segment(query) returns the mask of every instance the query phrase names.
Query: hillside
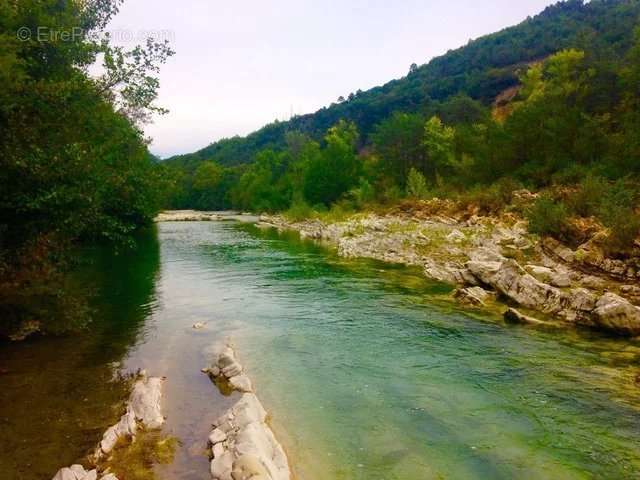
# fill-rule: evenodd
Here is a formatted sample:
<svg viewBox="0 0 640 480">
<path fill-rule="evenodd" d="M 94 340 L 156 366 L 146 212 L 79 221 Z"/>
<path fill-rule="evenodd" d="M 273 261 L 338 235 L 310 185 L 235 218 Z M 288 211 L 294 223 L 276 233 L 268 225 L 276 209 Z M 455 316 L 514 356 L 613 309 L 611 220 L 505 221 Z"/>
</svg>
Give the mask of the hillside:
<svg viewBox="0 0 640 480">
<path fill-rule="evenodd" d="M 537 16 L 527 19 L 518 25 L 470 42 L 462 47 L 435 58 L 425 65 L 413 67 L 408 75 L 367 91 L 359 91 L 347 96 L 345 101 L 333 104 L 314 113 L 295 117 L 289 121 L 272 123 L 247 136 L 220 140 L 194 153 L 170 158 L 166 161 L 193 171 L 202 160 L 213 160 L 225 167 L 253 162 L 256 152 L 266 148 L 278 149 L 284 146 L 286 131 L 302 131 L 315 139 L 320 139 L 326 130 L 342 118 L 353 121 L 360 131 L 360 143 L 366 143 L 375 125 L 395 112 L 421 112 L 425 114 L 438 113 L 440 109 L 448 111 L 445 104 L 457 95 L 464 95 L 485 105 L 490 105 L 501 92 L 517 84 L 519 71 L 528 63 L 569 47 L 592 49 L 618 56 L 629 48 L 632 42 L 632 33 L 640 13 L 640 3 L 636 0 L 594 0 L 587 4 L 581 0 L 569 0 L 549 7 Z"/>
</svg>

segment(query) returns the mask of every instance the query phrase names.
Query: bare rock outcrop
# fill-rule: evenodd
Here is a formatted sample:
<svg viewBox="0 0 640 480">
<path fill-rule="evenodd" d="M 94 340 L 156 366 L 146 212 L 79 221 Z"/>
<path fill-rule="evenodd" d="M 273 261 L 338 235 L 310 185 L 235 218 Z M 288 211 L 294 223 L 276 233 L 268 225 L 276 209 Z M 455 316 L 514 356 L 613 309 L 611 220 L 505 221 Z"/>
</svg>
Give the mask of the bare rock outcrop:
<svg viewBox="0 0 640 480">
<path fill-rule="evenodd" d="M 158 214 L 154 220 L 156 223 L 169 222 L 182 222 L 205 221 L 216 221 L 221 220 L 222 216 L 214 212 L 209 212 L 189 210 L 176 210 L 174 211 L 165 211 Z"/>
<path fill-rule="evenodd" d="M 640 309 L 625 299 L 612 293 L 606 293 L 600 296 L 584 288 L 576 288 L 566 291 L 539 281 L 527 272 L 514 260 L 505 259 L 501 261 L 486 262 L 478 261 L 467 262 L 467 268 L 484 284 L 490 286 L 509 300 L 529 309 L 556 316 L 568 322 L 597 328 L 621 335 L 640 335 Z"/>
<path fill-rule="evenodd" d="M 211 467 L 211 475 L 216 480 L 290 480 L 291 474 L 286 454 L 267 423 L 267 413 L 255 394 L 247 392 L 245 388 L 234 388 L 243 393 L 237 402 L 224 414 L 214 422 L 214 427 L 209 436 L 212 456 Z M 235 377 L 244 376 L 250 382 L 236 358 L 233 349 L 227 346 L 217 357 L 208 372 L 212 376 L 223 376 L 231 385 L 244 382 L 232 381 Z"/>
</svg>

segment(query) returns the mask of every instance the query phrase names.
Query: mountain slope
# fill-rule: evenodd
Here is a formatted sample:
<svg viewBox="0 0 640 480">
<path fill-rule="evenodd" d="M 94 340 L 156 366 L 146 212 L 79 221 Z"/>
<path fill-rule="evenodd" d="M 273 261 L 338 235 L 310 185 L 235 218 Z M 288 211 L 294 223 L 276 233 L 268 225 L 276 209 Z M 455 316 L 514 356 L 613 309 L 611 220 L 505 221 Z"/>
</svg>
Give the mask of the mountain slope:
<svg viewBox="0 0 640 480">
<path fill-rule="evenodd" d="M 173 157 L 166 161 L 192 171 L 203 160 L 214 160 L 225 167 L 252 162 L 257 151 L 266 148 L 278 148 L 283 147 L 286 131 L 301 131 L 318 140 L 326 130 L 340 119 L 347 119 L 355 122 L 362 136 L 361 141 L 366 142 L 374 126 L 393 112 L 433 111 L 441 102 L 445 102 L 457 95 L 465 95 L 486 105 L 491 104 L 498 94 L 518 83 L 517 72 L 528 63 L 569 47 L 597 46 L 599 51 L 609 51 L 613 57 L 626 50 L 631 45 L 633 29 L 640 17 L 640 0 L 596 0 L 586 3 L 581 0 L 568 0 L 549 7 L 537 16 L 528 19 L 518 25 L 481 38 L 411 70 L 407 76 L 364 92 L 359 91 L 350 95 L 346 101 L 333 104 L 314 113 L 295 117 L 289 121 L 272 123 L 247 136 L 221 140 L 191 154 Z"/>
</svg>

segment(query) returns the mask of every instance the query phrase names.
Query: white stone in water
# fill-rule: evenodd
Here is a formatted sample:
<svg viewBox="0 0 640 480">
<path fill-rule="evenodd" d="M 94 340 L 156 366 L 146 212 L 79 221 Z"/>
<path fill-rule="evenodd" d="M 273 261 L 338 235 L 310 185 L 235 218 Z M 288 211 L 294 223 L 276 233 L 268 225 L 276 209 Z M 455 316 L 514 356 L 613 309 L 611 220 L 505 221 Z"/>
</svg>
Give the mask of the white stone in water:
<svg viewBox="0 0 640 480">
<path fill-rule="evenodd" d="M 258 457 L 251 455 L 241 455 L 234 463 L 232 472 L 233 480 L 269 480 L 271 477 L 267 470 Z"/>
<path fill-rule="evenodd" d="M 227 438 L 227 434 L 221 430 L 217 428 L 213 430 L 209 436 L 209 442 L 213 445 L 220 443 L 226 440 Z"/>
<path fill-rule="evenodd" d="M 103 438 L 100 443 L 100 448 L 103 453 L 107 454 L 111 452 L 115 446 L 118 440 L 118 435 L 116 425 L 109 427 L 105 433 L 104 432 Z"/>
<path fill-rule="evenodd" d="M 157 377 L 143 378 L 135 383 L 131 396 L 130 405 L 137 419 L 141 421 L 147 428 L 159 428 L 164 422 L 164 418 L 162 414 L 160 405 L 161 393 L 162 379 Z"/>
<path fill-rule="evenodd" d="M 220 457 L 224 454 L 225 450 L 223 443 L 218 443 L 213 445 L 212 450 L 213 457 L 216 458 Z"/>
<path fill-rule="evenodd" d="M 242 372 L 242 366 L 237 362 L 232 363 L 232 364 L 225 366 L 222 370 L 223 375 L 227 378 L 231 378 L 240 375 Z"/>
<path fill-rule="evenodd" d="M 251 423 L 254 422 L 264 423 L 267 415 L 263 407 L 255 395 L 250 393 L 246 393 L 242 397 L 232 409 L 233 414 L 235 415 L 234 422 L 240 429 Z"/>
<path fill-rule="evenodd" d="M 215 480 L 233 480 L 231 474 L 233 466 L 233 455 L 227 451 L 218 457 L 213 459 L 211 463 L 211 474 Z"/>
<path fill-rule="evenodd" d="M 234 389 L 241 392 L 249 393 L 253 391 L 252 384 L 248 376 L 244 374 L 240 374 L 229 379 L 229 382 Z"/>
<path fill-rule="evenodd" d="M 116 433 L 118 437 L 126 437 L 135 436 L 137 429 L 137 425 L 136 421 L 135 414 L 130 406 L 127 406 L 127 412 L 121 418 L 119 422 L 115 426 Z"/>
<path fill-rule="evenodd" d="M 236 361 L 233 350 L 227 347 L 218 357 L 217 364 L 221 369 L 234 363 L 236 363 Z"/>
</svg>

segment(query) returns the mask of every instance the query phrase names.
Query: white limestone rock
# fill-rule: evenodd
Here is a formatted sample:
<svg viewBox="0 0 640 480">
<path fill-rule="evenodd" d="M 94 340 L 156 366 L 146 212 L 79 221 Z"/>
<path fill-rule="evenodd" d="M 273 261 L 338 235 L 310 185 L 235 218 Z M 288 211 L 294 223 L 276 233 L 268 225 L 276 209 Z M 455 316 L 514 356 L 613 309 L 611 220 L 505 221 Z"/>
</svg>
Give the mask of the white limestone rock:
<svg viewBox="0 0 640 480">
<path fill-rule="evenodd" d="M 597 302 L 594 314 L 596 324 L 602 328 L 618 333 L 633 336 L 640 335 L 640 308 L 633 305 L 625 299 L 613 293 L 606 293 Z"/>
<path fill-rule="evenodd" d="M 130 399 L 130 405 L 135 415 L 135 418 L 142 422 L 147 428 L 154 429 L 161 427 L 164 422 L 164 418 L 162 414 L 160 401 L 162 394 L 162 387 L 163 379 L 158 377 L 144 377 L 135 383 Z"/>
<path fill-rule="evenodd" d="M 211 461 L 211 474 L 214 480 L 233 480 L 232 475 L 231 477 L 233 466 L 233 455 L 230 451 L 226 451 Z"/>
<path fill-rule="evenodd" d="M 249 393 L 253 391 L 253 387 L 251 381 L 248 376 L 244 374 L 240 374 L 233 377 L 229 378 L 229 382 L 232 387 L 237 391 L 245 393 Z"/>
<path fill-rule="evenodd" d="M 219 429 L 217 428 L 213 430 L 209 436 L 209 442 L 213 445 L 226 441 L 227 437 L 226 433 Z"/>
</svg>

